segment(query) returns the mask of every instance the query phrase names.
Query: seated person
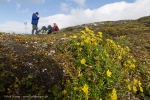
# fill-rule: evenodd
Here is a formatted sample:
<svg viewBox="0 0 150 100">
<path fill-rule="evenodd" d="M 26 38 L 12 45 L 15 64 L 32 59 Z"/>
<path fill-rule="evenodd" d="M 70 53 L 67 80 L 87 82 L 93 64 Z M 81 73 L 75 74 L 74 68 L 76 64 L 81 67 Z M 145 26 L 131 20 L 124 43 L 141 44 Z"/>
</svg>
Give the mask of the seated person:
<svg viewBox="0 0 150 100">
<path fill-rule="evenodd" d="M 51 25 L 48 25 L 47 30 L 48 34 L 51 34 L 54 30 Z"/>
<path fill-rule="evenodd" d="M 58 31 L 59 29 L 56 23 L 54 23 L 53 29 L 54 31 Z"/>
<path fill-rule="evenodd" d="M 43 33 L 44 32 L 45 33 L 47 29 L 44 25 L 41 29 Z"/>
</svg>

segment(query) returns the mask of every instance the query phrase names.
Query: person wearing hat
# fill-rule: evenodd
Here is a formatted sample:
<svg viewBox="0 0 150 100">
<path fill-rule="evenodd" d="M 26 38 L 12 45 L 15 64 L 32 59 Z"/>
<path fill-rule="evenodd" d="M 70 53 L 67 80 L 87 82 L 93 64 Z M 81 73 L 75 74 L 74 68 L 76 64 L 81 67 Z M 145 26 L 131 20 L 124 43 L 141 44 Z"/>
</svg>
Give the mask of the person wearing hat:
<svg viewBox="0 0 150 100">
<path fill-rule="evenodd" d="M 34 30 L 36 30 L 35 34 L 37 34 L 38 26 L 37 27 L 39 18 L 38 15 L 40 14 L 37 12 L 35 13 L 33 13 L 32 18 L 31 25 L 32 23 L 32 35 L 34 35 Z"/>
</svg>

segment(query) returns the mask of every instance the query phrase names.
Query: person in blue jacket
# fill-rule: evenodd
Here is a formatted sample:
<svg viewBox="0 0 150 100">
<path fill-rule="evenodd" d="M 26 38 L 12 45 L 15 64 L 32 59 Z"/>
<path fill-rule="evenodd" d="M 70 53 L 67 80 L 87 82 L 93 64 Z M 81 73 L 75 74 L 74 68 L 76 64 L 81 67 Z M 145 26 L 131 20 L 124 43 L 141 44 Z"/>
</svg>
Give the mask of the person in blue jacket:
<svg viewBox="0 0 150 100">
<path fill-rule="evenodd" d="M 40 14 L 37 12 L 35 13 L 33 13 L 32 18 L 31 25 L 32 23 L 32 33 L 34 36 L 34 30 L 36 30 L 35 34 L 37 34 L 38 26 L 37 27 L 39 18 L 38 15 Z"/>
</svg>

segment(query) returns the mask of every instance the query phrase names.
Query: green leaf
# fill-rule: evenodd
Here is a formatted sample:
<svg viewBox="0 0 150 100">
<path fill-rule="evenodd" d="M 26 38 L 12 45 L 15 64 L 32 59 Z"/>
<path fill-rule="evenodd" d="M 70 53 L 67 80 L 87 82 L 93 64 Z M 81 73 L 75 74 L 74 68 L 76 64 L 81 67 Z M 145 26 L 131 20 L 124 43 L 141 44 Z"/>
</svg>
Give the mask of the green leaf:
<svg viewBox="0 0 150 100">
<path fill-rule="evenodd" d="M 31 73 L 29 75 L 28 73 L 28 78 L 33 78 L 34 75 Z"/>
<path fill-rule="evenodd" d="M 150 98 L 146 96 L 145 98 L 144 96 L 144 100 L 150 100 Z"/>
<path fill-rule="evenodd" d="M 20 86 L 18 84 L 14 84 L 15 89 L 16 88 Z"/>
<path fill-rule="evenodd" d="M 48 92 L 51 92 L 52 91 L 50 87 L 48 90 Z"/>
</svg>

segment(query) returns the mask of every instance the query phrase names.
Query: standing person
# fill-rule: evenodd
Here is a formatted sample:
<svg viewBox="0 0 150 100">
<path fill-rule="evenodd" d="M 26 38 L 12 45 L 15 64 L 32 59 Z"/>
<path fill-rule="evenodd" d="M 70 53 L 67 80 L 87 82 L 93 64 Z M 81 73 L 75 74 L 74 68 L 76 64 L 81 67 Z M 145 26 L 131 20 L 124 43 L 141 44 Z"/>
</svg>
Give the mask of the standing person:
<svg viewBox="0 0 150 100">
<path fill-rule="evenodd" d="M 37 12 L 35 13 L 33 13 L 32 18 L 32 23 L 31 21 L 32 27 L 32 36 L 34 33 L 34 30 L 36 30 L 36 33 L 35 34 L 37 34 L 38 26 L 37 27 L 39 18 L 38 15 L 40 14 Z"/>
<path fill-rule="evenodd" d="M 58 31 L 59 29 L 56 23 L 54 23 L 53 29 L 54 31 Z"/>
</svg>

